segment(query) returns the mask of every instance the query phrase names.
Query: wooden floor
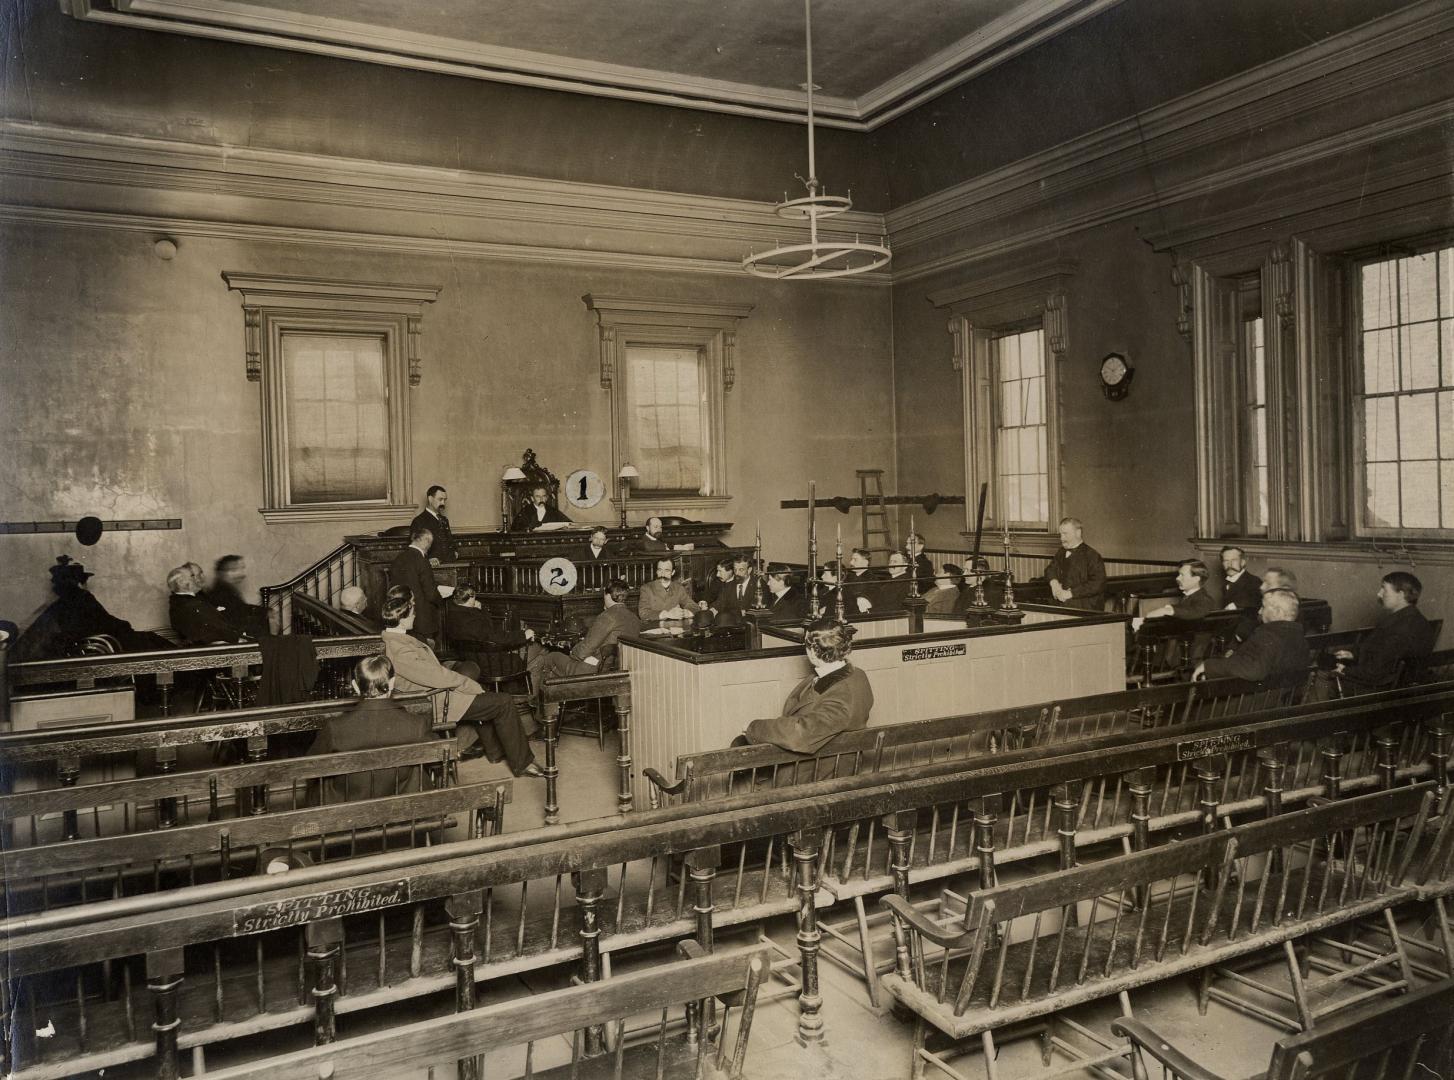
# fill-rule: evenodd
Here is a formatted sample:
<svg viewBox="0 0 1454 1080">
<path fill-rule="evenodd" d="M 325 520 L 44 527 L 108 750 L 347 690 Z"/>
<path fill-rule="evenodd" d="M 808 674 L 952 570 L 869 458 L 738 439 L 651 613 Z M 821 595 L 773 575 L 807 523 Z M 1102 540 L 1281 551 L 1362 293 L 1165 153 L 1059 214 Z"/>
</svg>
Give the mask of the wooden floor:
<svg viewBox="0 0 1454 1080">
<path fill-rule="evenodd" d="M 893 1014 L 887 1004 L 872 1009 L 862 983 L 831 963 L 820 963 L 826 1040 L 820 1045 L 804 1047 L 797 1042 L 797 1004 L 791 993 L 761 1005 L 751 1038 L 747 1074 L 753 1080 L 898 1080 L 908 1076 L 913 1024 Z M 1244 1077 L 1261 1073 L 1278 1032 L 1213 1002 L 1206 1017 L 1198 1015 L 1192 983 L 1182 980 L 1142 989 L 1131 1000 L 1138 1016 L 1160 1025 L 1205 1064 L 1223 1076 Z M 614 734 L 608 734 L 604 752 L 593 739 L 565 735 L 560 748 L 562 822 L 615 813 Z M 267 1035 L 265 1044 L 240 1042 L 208 1048 L 204 1065 L 209 1072 L 239 1061 L 311 1046 L 311 1030 L 301 1026 Z M 571 971 L 562 969 L 497 980 L 480 988 L 482 1005 L 568 986 Z M 997 1066 L 998 1080 L 1030 1080 L 1045 1073 L 1036 1038 L 1024 1038 L 1003 1044 Z M 506 817 L 506 831 L 517 832 L 537 827 L 543 816 L 544 784 L 519 778 Z M 514 1047 L 488 1055 L 484 1075 L 494 1080 L 524 1075 L 525 1047 Z M 533 1047 L 532 1067 L 535 1073 L 570 1062 L 572 1047 L 568 1038 L 559 1037 Z M 1085 1027 L 1104 1034 L 1118 1007 L 1113 1000 L 1076 1008 L 1067 1015 Z M 440 1003 L 425 1001 L 393 1007 L 387 1022 L 397 1024 L 437 1014 Z M 763 928 L 785 954 L 795 955 L 795 924 L 786 916 Z M 503 766 L 475 760 L 460 765 L 461 782 L 476 782 L 508 774 Z M 987 1077 L 977 1044 L 953 1063 L 967 1078 Z M 361 1034 L 384 1018 L 341 1015 L 338 1038 Z M 669 949 L 616 961 L 611 973 L 618 974 L 671 957 Z M 104 1080 L 150 1076 L 148 1068 L 108 1070 Z M 756 931 L 719 934 L 719 944 L 729 945 Z M 434 1069 L 433 1080 L 451 1080 L 454 1069 Z M 532 743 L 539 759 L 542 746 Z M 1274 957 L 1267 970 L 1277 970 Z"/>
</svg>

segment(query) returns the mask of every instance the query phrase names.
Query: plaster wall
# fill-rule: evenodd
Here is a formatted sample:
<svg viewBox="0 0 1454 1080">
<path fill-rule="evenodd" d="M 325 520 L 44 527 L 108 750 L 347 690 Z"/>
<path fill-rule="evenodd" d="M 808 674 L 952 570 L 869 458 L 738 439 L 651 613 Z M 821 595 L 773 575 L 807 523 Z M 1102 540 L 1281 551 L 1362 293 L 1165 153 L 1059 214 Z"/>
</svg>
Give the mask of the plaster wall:
<svg viewBox="0 0 1454 1080">
<path fill-rule="evenodd" d="M 448 485 L 456 528 L 497 524 L 500 471 L 528 446 L 560 477 L 580 466 L 611 473 L 609 393 L 600 387 L 596 322 L 579 297 L 590 292 L 658 298 L 708 298 L 756 305 L 737 334 L 737 384 L 726 400 L 730 505 L 720 517 L 738 523 L 733 539 L 750 541 L 758 518 L 770 556 L 806 558 L 797 515 L 776 510 L 811 475 L 825 492 L 851 489 L 855 466 L 892 467 L 889 291 L 884 287 L 784 285 L 741 279 L 476 259 L 397 258 L 356 250 L 188 237 L 172 261 L 158 260 L 145 233 L 12 224 L 0 231 L 0 453 L 0 520 L 181 517 L 182 531 L 114 533 L 84 550 L 69 536 L 0 536 L 0 613 L 24 625 L 47 599 L 46 566 L 65 551 L 97 573 L 90 586 L 111 610 L 145 629 L 165 623 L 165 572 L 190 558 L 206 565 L 225 552 L 247 556 L 252 587 L 285 580 L 336 546 L 343 535 L 407 521 L 269 525 L 262 520 L 260 386 L 245 379 L 241 301 L 220 278 L 223 269 L 437 285 L 443 290 L 423 318 L 423 385 L 408 391 L 413 427 L 414 496 L 434 481 Z M 613 521 L 616 508 L 605 501 L 588 516 Z"/>
</svg>

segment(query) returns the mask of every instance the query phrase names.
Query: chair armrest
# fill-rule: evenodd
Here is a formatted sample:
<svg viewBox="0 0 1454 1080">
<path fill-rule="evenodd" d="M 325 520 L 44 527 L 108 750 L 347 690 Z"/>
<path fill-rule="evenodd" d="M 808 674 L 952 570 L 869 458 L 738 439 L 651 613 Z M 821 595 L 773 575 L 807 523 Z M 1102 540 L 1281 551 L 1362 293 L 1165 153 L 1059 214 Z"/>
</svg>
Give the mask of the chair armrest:
<svg viewBox="0 0 1454 1080">
<path fill-rule="evenodd" d="M 669 783 L 658 770 L 649 767 L 643 770 L 643 774 L 661 793 L 669 795 L 678 795 L 685 789 L 686 783 L 685 779 L 679 781 L 674 784 Z"/>
<path fill-rule="evenodd" d="M 879 904 L 911 927 L 917 933 L 938 945 L 951 950 L 971 947 L 975 937 L 975 932 L 941 927 L 914 908 L 910 902 L 896 895 L 882 897 Z"/>
<path fill-rule="evenodd" d="M 1111 1029 L 1113 1034 L 1130 1039 L 1134 1046 L 1149 1054 L 1182 1080 L 1222 1080 L 1221 1076 L 1204 1068 L 1177 1049 L 1151 1025 L 1139 1020 L 1124 1017 L 1112 1020 Z"/>
</svg>

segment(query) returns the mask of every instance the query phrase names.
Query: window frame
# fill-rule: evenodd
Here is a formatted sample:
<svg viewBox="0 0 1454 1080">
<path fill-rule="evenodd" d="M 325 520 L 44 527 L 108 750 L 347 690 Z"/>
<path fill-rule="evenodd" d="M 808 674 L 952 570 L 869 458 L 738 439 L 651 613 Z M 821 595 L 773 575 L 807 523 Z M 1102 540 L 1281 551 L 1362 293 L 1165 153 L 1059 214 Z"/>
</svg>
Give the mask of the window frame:
<svg viewBox="0 0 1454 1080">
<path fill-rule="evenodd" d="M 739 324 L 753 311 L 753 305 L 699 301 L 671 301 L 587 294 L 582 301 L 596 315 L 599 343 L 600 384 L 610 394 L 613 477 L 627 461 L 628 350 L 631 346 L 688 348 L 698 350 L 702 388 L 708 409 L 708 463 L 705 472 L 711 493 L 632 490 L 629 503 L 638 510 L 654 512 L 678 509 L 717 509 L 725 507 L 732 497 L 729 492 L 727 398 L 736 381 L 736 336 Z"/>
<path fill-rule="evenodd" d="M 988 481 L 990 485 L 986 511 L 986 523 L 1002 530 L 1006 524 L 1008 495 L 1003 489 L 998 449 L 1003 417 L 1000 403 L 1001 373 L 992 344 L 997 340 L 1034 331 L 1041 334 L 1043 394 L 1042 404 L 1045 432 L 1045 465 L 1047 518 L 1044 522 L 1010 518 L 1007 523 L 1011 532 L 1032 533 L 1052 533 L 1059 520 L 1059 430 L 1056 386 L 1057 380 L 1042 318 L 972 332 L 971 370 L 965 379 L 965 394 L 973 396 L 976 415 L 972 420 L 974 461 L 966 463 L 966 475 L 975 481 L 970 489 L 977 493 L 981 482 Z"/>
<path fill-rule="evenodd" d="M 222 274 L 230 289 L 242 293 L 247 379 L 260 383 L 260 400 L 264 505 L 258 509 L 268 523 L 351 520 L 396 516 L 416 510 L 412 493 L 412 431 L 408 390 L 421 382 L 420 340 L 424 304 L 433 302 L 440 291 L 437 287 L 325 280 L 226 272 Z M 389 445 L 388 486 L 385 499 L 332 502 L 292 502 L 290 489 L 285 382 L 282 337 L 290 333 L 359 335 L 383 338 Z"/>
</svg>

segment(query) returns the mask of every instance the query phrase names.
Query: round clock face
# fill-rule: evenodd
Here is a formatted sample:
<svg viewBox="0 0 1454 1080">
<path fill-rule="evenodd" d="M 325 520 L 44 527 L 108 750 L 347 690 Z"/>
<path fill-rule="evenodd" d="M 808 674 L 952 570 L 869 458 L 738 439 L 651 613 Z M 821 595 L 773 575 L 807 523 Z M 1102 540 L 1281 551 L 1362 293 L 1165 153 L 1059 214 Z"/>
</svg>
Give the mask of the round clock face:
<svg viewBox="0 0 1454 1080">
<path fill-rule="evenodd" d="M 542 587 L 549 595 L 558 596 L 570 593 L 575 587 L 577 580 L 577 568 L 569 559 L 562 557 L 555 557 L 546 561 L 539 570 L 539 579 Z"/>
<path fill-rule="evenodd" d="M 1126 377 L 1129 368 L 1124 357 L 1119 354 L 1112 353 L 1103 360 L 1101 367 L 1101 377 L 1105 385 L 1112 387 L 1119 385 Z"/>
<path fill-rule="evenodd" d="M 606 494 L 605 486 L 600 476 L 592 471 L 583 469 L 571 473 L 565 481 L 564 490 L 568 502 L 574 507 L 588 509 L 597 505 Z"/>
</svg>

